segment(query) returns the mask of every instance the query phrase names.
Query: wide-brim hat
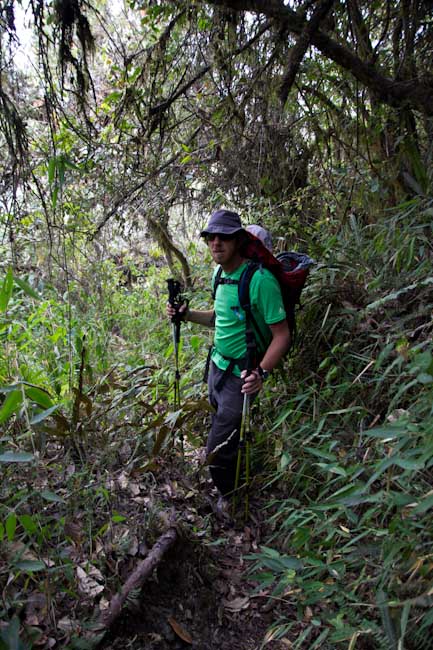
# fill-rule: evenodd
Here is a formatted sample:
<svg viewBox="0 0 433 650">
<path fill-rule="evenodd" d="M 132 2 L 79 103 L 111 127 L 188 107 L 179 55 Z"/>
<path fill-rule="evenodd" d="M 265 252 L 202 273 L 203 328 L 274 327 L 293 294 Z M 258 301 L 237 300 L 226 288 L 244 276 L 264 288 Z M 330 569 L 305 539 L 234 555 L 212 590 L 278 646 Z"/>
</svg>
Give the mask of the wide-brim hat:
<svg viewBox="0 0 433 650">
<path fill-rule="evenodd" d="M 220 209 L 213 213 L 205 229 L 199 234 L 203 237 L 209 234 L 216 234 L 233 235 L 240 231 L 244 231 L 239 215 L 237 213 L 224 209 Z"/>
</svg>

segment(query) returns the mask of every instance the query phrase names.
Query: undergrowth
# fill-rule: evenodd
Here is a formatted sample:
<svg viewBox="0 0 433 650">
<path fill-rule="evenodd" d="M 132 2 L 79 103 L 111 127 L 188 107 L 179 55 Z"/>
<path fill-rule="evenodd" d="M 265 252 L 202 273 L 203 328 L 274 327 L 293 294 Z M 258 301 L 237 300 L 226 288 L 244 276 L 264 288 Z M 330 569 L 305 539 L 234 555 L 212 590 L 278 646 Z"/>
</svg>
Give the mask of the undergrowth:
<svg viewBox="0 0 433 650">
<path fill-rule="evenodd" d="M 260 555 L 252 558 L 259 589 L 272 587 L 271 597 L 282 602 L 280 618 L 269 632 L 267 640 L 287 637 L 302 622 L 304 628 L 293 643 L 293 648 L 318 648 L 427 649 L 432 647 L 433 618 L 431 613 L 433 573 L 432 555 L 433 505 L 433 364 L 432 327 L 433 292 L 431 230 L 432 203 L 414 201 L 403 206 L 383 223 L 361 228 L 354 220 L 330 242 L 327 256 L 312 274 L 302 312 L 298 350 L 287 370 L 286 381 L 278 383 L 278 405 L 275 409 L 275 395 L 269 392 L 269 436 L 276 440 L 266 486 L 277 495 L 268 505 L 268 522 L 272 530 Z"/>
<path fill-rule="evenodd" d="M 290 637 L 293 649 L 427 649 L 432 646 L 432 545 L 433 371 L 432 326 L 433 292 L 431 230 L 432 203 L 424 199 L 401 205 L 376 224 L 362 225 L 352 218 L 336 232 L 316 233 L 317 251 L 309 251 L 318 261 L 304 294 L 295 353 L 269 384 L 261 401 L 263 445 L 266 470 L 261 484 L 266 516 L 264 545 L 250 559 L 257 590 L 276 602 L 275 621 L 262 644 Z M 24 648 L 40 642 L 41 613 L 27 620 L 26 641 L 18 641 L 19 614 L 34 594 L 43 594 L 55 627 L 55 611 L 100 590 L 105 565 L 124 556 L 131 543 L 120 500 L 110 481 L 114 470 L 124 465 L 123 483 L 145 506 L 146 518 L 136 526 L 151 541 L 158 532 L 161 507 L 155 489 L 160 465 L 180 431 L 189 449 L 203 445 L 208 410 L 201 381 L 208 335 L 189 325 L 183 327 L 180 354 L 182 407 L 173 412 L 174 372 L 172 335 L 164 314 L 167 272 L 153 267 L 133 287 L 124 288 L 113 270 L 99 299 L 73 286 L 66 295 L 52 287 L 40 288 L 7 271 L 0 286 L 0 340 L 5 351 L 0 360 L 1 491 L 0 536 L 2 551 L 0 619 L 3 623 L 0 648 Z M 196 261 L 194 307 L 208 305 L 209 295 L 203 289 L 211 272 L 208 259 Z M 147 495 L 138 494 L 134 481 L 139 482 Z"/>
</svg>

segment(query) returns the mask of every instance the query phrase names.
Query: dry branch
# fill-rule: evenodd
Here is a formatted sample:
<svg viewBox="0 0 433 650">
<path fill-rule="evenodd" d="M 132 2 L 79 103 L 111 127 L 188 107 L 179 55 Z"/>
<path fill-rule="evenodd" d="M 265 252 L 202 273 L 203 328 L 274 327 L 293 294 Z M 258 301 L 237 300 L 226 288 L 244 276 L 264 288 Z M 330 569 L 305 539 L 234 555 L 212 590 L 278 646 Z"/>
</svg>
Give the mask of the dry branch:
<svg viewBox="0 0 433 650">
<path fill-rule="evenodd" d="M 149 554 L 145 559 L 141 561 L 122 587 L 121 591 L 114 596 L 111 601 L 108 609 L 103 612 L 100 618 L 100 625 L 97 627 L 101 630 L 107 630 L 114 622 L 120 614 L 123 606 L 131 591 L 142 587 L 145 581 L 151 574 L 155 568 L 160 562 L 163 556 L 174 543 L 176 541 L 178 534 L 175 527 L 170 527 L 157 541 L 152 548 Z"/>
</svg>

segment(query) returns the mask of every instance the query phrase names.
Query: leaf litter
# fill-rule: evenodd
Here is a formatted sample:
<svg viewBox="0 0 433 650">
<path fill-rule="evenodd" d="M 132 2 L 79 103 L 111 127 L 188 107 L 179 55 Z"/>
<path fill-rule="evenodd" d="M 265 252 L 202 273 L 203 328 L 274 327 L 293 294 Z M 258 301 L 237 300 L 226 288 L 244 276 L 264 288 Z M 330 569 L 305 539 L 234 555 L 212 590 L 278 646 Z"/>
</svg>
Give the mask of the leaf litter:
<svg viewBox="0 0 433 650">
<path fill-rule="evenodd" d="M 34 489 L 62 495 L 62 499 L 44 500 L 44 511 L 55 531 L 44 546 L 17 540 L 2 548 L 9 548 L 9 556 L 18 554 L 34 563 L 43 560 L 46 569 L 35 574 L 26 595 L 22 628 L 23 639 L 32 636 L 33 646 L 43 650 L 55 647 L 60 650 L 84 643 L 93 648 L 99 642 L 98 630 L 92 630 L 93 622 L 108 608 L 111 600 L 167 527 L 171 511 L 176 511 L 180 540 L 159 565 L 140 591 L 132 593 L 119 619 L 98 645 L 99 649 L 168 650 L 186 647 L 210 650 L 259 649 L 274 615 L 262 610 L 260 604 L 266 602 L 267 594 L 263 591 L 259 597 L 250 598 L 254 585 L 247 576 L 248 567 L 243 555 L 256 551 L 260 542 L 260 527 L 255 524 L 232 526 L 218 521 L 211 508 L 216 499 L 201 463 L 201 449 L 191 451 L 187 463 L 198 470 L 193 475 L 184 471 L 179 459 L 156 459 L 153 473 L 126 467 L 120 456 L 110 469 L 92 459 L 91 470 L 80 471 L 79 463 L 65 462 L 59 473 L 60 446 L 55 445 L 40 462 Z M 22 591 L 26 574 L 10 577 L 4 593 L 11 600 Z M 268 643 L 269 650 L 282 647 L 278 641 Z"/>
</svg>

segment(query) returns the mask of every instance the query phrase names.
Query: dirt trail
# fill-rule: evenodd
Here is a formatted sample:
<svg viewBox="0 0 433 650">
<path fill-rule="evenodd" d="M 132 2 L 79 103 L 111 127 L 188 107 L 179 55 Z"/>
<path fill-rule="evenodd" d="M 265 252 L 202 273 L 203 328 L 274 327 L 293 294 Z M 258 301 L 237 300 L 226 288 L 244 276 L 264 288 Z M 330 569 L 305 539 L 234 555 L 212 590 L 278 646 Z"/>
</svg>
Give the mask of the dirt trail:
<svg viewBox="0 0 433 650">
<path fill-rule="evenodd" d="M 220 521 L 211 508 L 216 498 L 209 494 L 210 486 L 204 478 L 200 480 L 201 491 L 189 490 L 180 476 L 179 481 L 171 479 L 164 484 L 176 487 L 176 511 L 180 517 L 179 538 L 142 589 L 129 604 L 100 647 L 104 650 L 120 650 L 145 648 L 149 650 L 179 650 L 184 647 L 199 650 L 260 650 L 269 625 L 275 620 L 275 612 L 270 605 L 267 594 L 255 592 L 255 585 L 249 577 L 250 562 L 247 557 L 257 550 L 261 539 L 261 526 L 256 517 L 259 510 L 253 503 L 249 524 Z M 290 647 L 288 639 L 266 643 L 266 650 L 281 650 Z"/>
</svg>

